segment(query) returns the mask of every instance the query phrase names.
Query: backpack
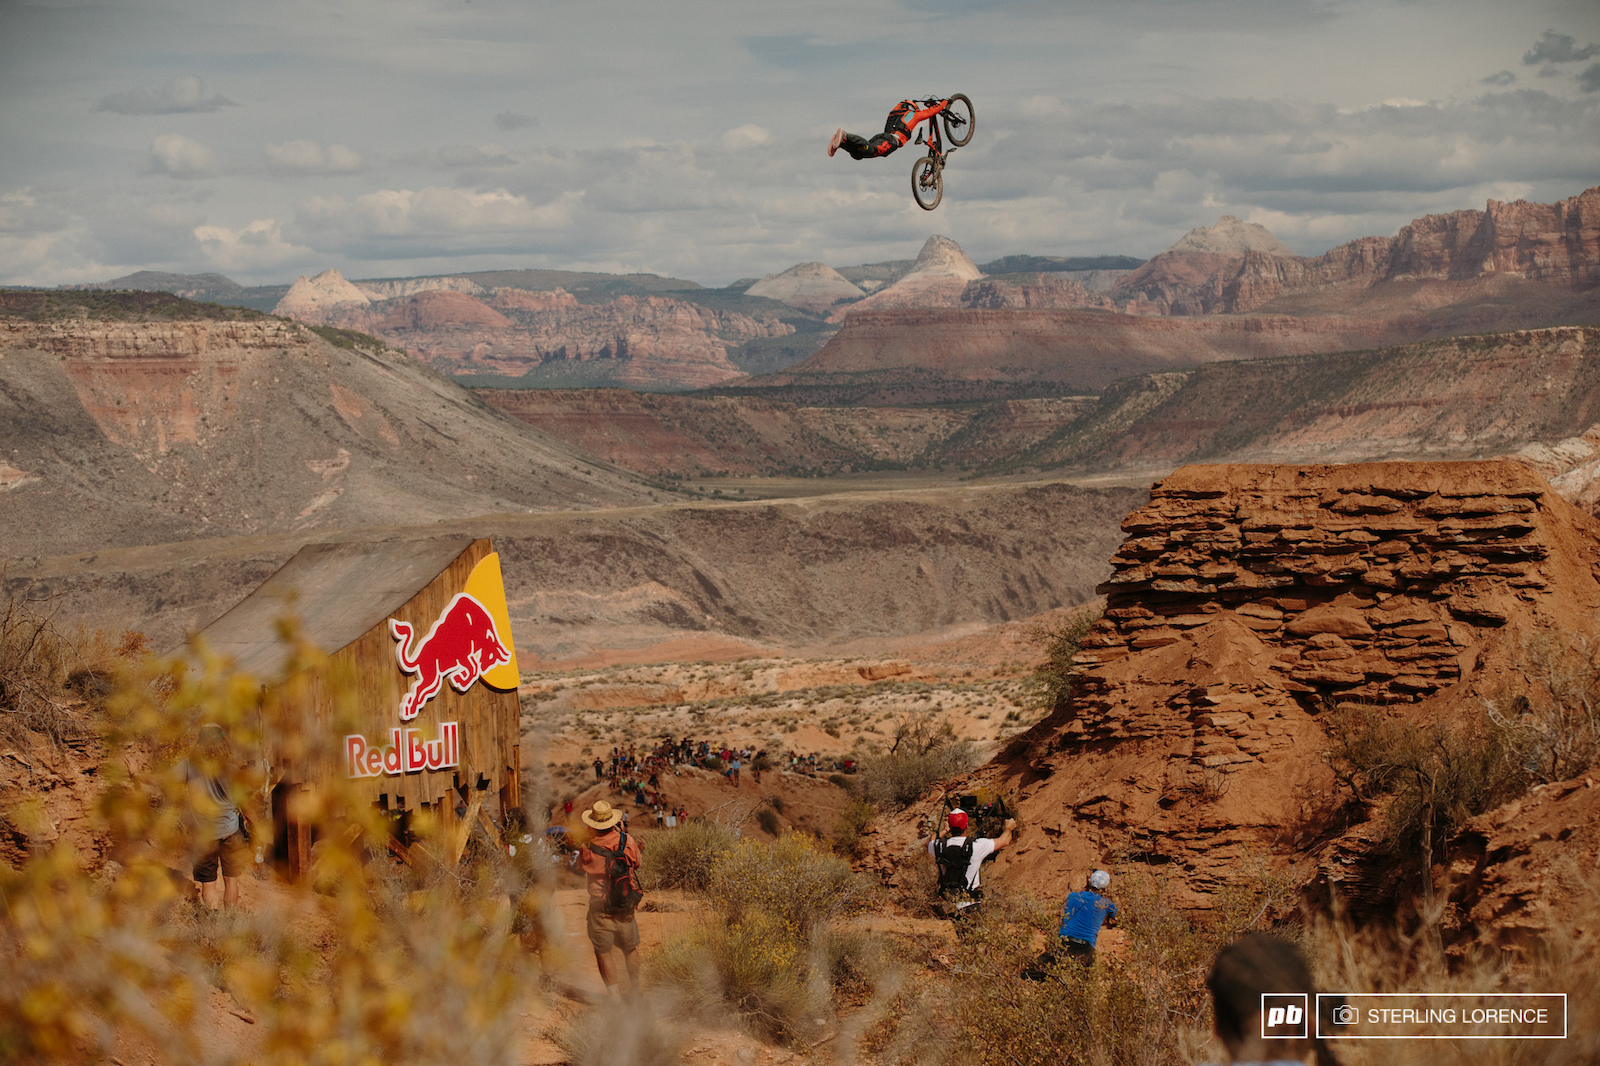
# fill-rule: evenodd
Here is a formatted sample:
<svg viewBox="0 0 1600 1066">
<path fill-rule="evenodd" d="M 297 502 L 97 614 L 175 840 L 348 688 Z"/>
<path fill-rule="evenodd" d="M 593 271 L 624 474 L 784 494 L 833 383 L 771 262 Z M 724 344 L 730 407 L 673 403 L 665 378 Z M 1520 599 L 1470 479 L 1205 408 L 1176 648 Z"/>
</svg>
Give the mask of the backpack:
<svg viewBox="0 0 1600 1066">
<path fill-rule="evenodd" d="M 628 838 L 626 832 L 621 832 L 617 848 L 613 850 L 590 844 L 591 850 L 606 859 L 605 875 L 606 881 L 606 893 L 601 902 L 605 913 L 615 915 L 628 915 L 635 911 L 643 897 L 643 893 L 638 884 L 633 867 L 626 858 L 625 851 Z"/>
<path fill-rule="evenodd" d="M 974 840 L 968 836 L 961 845 L 952 845 L 942 840 L 936 845 L 935 857 L 938 868 L 938 893 L 944 897 L 970 895 L 968 873 L 974 849 Z"/>
</svg>

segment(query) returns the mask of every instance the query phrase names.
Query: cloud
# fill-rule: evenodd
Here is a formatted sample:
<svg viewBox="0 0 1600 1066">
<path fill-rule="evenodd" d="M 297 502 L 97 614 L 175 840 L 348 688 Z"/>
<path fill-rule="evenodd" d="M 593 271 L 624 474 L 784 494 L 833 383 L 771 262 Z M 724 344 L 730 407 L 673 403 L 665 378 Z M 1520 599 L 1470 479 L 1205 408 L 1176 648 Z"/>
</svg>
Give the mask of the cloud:
<svg viewBox="0 0 1600 1066">
<path fill-rule="evenodd" d="M 281 225 L 273 219 L 254 220 L 239 230 L 213 225 L 196 226 L 192 232 L 208 264 L 220 270 L 249 271 L 274 267 L 296 260 L 302 260 L 314 255 L 311 249 L 285 240 Z"/>
<path fill-rule="evenodd" d="M 721 137 L 724 147 L 734 149 L 746 148 L 769 143 L 772 138 L 770 131 L 761 126 L 753 124 L 745 124 L 726 131 Z"/>
<path fill-rule="evenodd" d="M 151 173 L 162 174 L 179 179 L 190 180 L 213 176 L 220 172 L 219 164 L 210 149 L 192 139 L 176 133 L 168 133 L 157 137 L 151 144 L 149 166 Z"/>
<path fill-rule="evenodd" d="M 507 251 L 522 248 L 530 238 L 568 229 L 585 194 L 570 191 L 545 204 L 536 204 L 503 188 L 481 192 L 439 187 L 381 190 L 348 201 L 341 197 L 313 197 L 297 213 L 296 235 L 323 251 L 342 251 L 359 258 L 411 258 L 446 253 Z"/>
<path fill-rule="evenodd" d="M 275 175 L 356 173 L 362 166 L 361 156 L 343 145 L 331 144 L 325 148 L 314 141 L 296 140 L 277 145 L 266 146 L 265 153 L 269 168 Z"/>
<path fill-rule="evenodd" d="M 444 166 L 455 168 L 496 167 L 515 166 L 520 161 L 498 146 L 490 144 L 476 147 L 457 145 L 448 145 L 440 148 L 436 156 Z"/>
<path fill-rule="evenodd" d="M 495 124 L 500 130 L 512 131 L 536 126 L 540 123 L 537 117 L 509 111 L 499 112 L 495 117 Z"/>
<path fill-rule="evenodd" d="M 1498 87 L 1503 87 L 1515 83 L 1516 75 L 1508 70 L 1502 70 L 1479 79 L 1480 83 Z"/>
<path fill-rule="evenodd" d="M 1580 89 L 1586 93 L 1600 92 L 1600 62 L 1590 66 L 1577 76 L 1577 81 Z"/>
<path fill-rule="evenodd" d="M 191 75 L 177 77 L 159 89 L 135 88 L 109 94 L 101 98 L 92 110 L 127 115 L 157 115 L 196 112 L 211 112 L 227 106 L 238 106 L 221 94 L 206 96 L 200 77 Z"/>
<path fill-rule="evenodd" d="M 1547 30 L 1533 48 L 1524 55 L 1522 62 L 1526 65 L 1532 66 L 1542 64 L 1565 63 L 1582 61 L 1600 54 L 1600 45 L 1591 43 L 1581 48 L 1577 48 L 1575 38 L 1569 35 L 1559 34 L 1552 30 Z"/>
</svg>

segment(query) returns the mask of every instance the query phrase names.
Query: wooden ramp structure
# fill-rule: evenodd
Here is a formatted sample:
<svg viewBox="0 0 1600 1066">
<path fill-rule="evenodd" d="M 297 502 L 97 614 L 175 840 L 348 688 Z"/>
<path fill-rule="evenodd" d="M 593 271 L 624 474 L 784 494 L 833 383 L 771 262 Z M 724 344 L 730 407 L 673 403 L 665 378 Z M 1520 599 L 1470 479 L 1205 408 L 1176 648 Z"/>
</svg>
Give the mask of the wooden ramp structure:
<svg viewBox="0 0 1600 1066">
<path fill-rule="evenodd" d="M 195 636 L 242 671 L 279 687 L 277 695 L 308 735 L 340 748 L 300 760 L 269 736 L 263 742 L 275 834 L 274 857 L 298 878 L 310 865 L 311 830 L 294 819 L 296 791 L 315 787 L 319 775 L 339 773 L 393 818 L 396 846 L 403 850 L 412 813 L 431 810 L 464 842 L 472 820 L 504 819 L 520 807 L 519 680 L 499 561 L 489 540 L 462 535 L 419 539 L 308 544 L 250 594 Z M 326 665 L 289 685 L 283 678 L 293 650 L 278 631 L 281 618 L 297 617 L 303 637 L 330 657 Z M 336 676 L 353 681 L 356 729 L 332 735 Z"/>
</svg>

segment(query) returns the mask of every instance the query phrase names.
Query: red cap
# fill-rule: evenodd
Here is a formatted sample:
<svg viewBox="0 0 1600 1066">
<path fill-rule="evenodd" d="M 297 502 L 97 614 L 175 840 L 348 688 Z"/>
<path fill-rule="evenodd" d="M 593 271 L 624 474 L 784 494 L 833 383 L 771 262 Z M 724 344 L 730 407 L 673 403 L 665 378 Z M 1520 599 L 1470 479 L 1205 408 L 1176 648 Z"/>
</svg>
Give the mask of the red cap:
<svg viewBox="0 0 1600 1066">
<path fill-rule="evenodd" d="M 949 824 L 953 829 L 960 830 L 965 830 L 968 825 L 968 815 L 960 809 L 956 809 L 951 811 L 948 817 Z"/>
</svg>

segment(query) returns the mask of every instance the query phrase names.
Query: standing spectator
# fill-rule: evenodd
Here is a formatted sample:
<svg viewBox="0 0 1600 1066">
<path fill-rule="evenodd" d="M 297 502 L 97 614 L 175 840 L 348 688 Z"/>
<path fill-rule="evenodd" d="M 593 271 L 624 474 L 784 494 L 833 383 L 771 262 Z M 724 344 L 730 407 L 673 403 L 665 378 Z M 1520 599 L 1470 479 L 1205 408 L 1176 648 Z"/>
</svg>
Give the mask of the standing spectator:
<svg viewBox="0 0 1600 1066">
<path fill-rule="evenodd" d="M 742 761 L 738 753 L 734 753 L 730 765 L 731 779 L 735 787 L 739 787 Z"/>
<path fill-rule="evenodd" d="M 208 723 L 199 728 L 194 756 L 183 764 L 182 771 L 191 799 L 196 825 L 196 838 L 200 848 L 192 872 L 197 894 L 202 903 L 213 910 L 223 907 L 232 910 L 239 902 L 239 879 L 248 868 L 249 840 L 240 810 L 231 800 L 228 787 L 233 774 L 232 753 L 225 733 L 219 725 Z M 220 868 L 223 885 L 220 901 L 214 889 Z"/>
<path fill-rule="evenodd" d="M 621 949 L 631 990 L 637 992 L 639 985 L 639 965 L 637 954 L 640 938 L 636 915 L 637 891 L 631 907 L 618 882 L 629 881 L 641 862 L 639 843 L 626 832 L 625 815 L 600 799 L 581 815 L 582 822 L 596 833 L 579 852 L 579 864 L 587 876 L 589 901 L 586 919 L 586 931 L 595 953 L 597 967 L 609 995 L 616 996 L 617 976 L 611 957 L 613 948 Z"/>
<path fill-rule="evenodd" d="M 597 756 L 593 762 L 593 768 L 597 784 L 602 779 L 603 775 L 604 765 L 601 759 Z"/>
</svg>

